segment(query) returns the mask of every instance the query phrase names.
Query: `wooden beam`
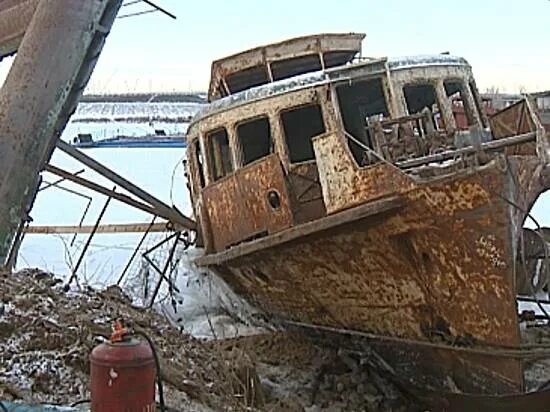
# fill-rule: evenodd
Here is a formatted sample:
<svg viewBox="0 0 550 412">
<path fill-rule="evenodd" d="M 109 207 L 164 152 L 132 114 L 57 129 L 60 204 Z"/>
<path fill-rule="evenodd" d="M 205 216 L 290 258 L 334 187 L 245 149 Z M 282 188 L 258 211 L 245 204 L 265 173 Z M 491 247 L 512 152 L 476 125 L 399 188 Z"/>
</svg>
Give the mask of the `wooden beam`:
<svg viewBox="0 0 550 412">
<path fill-rule="evenodd" d="M 169 230 L 166 222 L 162 223 L 156 223 L 152 225 L 148 223 L 110 224 L 105 224 L 98 226 L 96 233 L 144 233 L 150 227 L 149 232 L 164 232 Z M 24 231 L 27 234 L 88 234 L 93 231 L 94 225 L 85 225 L 81 226 L 63 225 L 59 226 L 53 225 L 47 225 L 41 226 L 37 225 L 28 226 Z"/>
<path fill-rule="evenodd" d="M 196 230 L 196 222 L 188 217 L 183 215 L 176 209 L 166 204 L 131 182 L 84 153 L 62 140 L 58 140 L 57 144 L 57 148 L 80 162 L 124 189 L 141 200 L 151 205 L 161 212 L 157 215 L 168 218 L 175 223 L 181 225 L 184 229 Z"/>
</svg>

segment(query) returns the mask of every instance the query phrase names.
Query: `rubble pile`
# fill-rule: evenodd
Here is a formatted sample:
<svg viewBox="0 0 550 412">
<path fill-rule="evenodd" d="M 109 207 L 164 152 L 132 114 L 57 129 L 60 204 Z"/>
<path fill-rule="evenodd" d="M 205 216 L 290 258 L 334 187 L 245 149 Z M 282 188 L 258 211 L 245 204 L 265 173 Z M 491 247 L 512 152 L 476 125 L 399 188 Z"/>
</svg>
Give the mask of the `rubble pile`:
<svg viewBox="0 0 550 412">
<path fill-rule="evenodd" d="M 274 411 L 303 411 L 307 412 L 330 411 L 404 412 L 426 411 L 426 408 L 418 404 L 378 373 L 367 366 L 366 359 L 355 354 L 316 345 L 302 336 L 292 333 L 279 332 L 270 334 L 242 337 L 224 341 L 210 342 L 208 346 L 216 346 L 221 352 L 232 351 L 238 348 L 245 353 L 253 360 L 256 372 L 262 385 L 265 410 Z"/>
<path fill-rule="evenodd" d="M 71 291 L 52 275 L 38 270 L 28 270 L 10 275 L 0 274 L 0 400 L 19 400 L 29 403 L 43 403 L 69 405 L 89 398 L 89 354 L 94 347 L 110 334 L 112 320 L 119 318 L 129 321 L 134 329 L 145 333 L 154 341 L 159 354 L 167 404 L 170 411 L 225 411 L 254 410 L 277 411 L 384 411 L 401 412 L 422 410 L 381 376 L 366 367 L 361 359 L 318 346 L 299 336 L 282 332 L 214 341 L 199 340 L 181 332 L 158 313 L 134 307 L 118 287 L 111 287 L 101 291 L 90 289 Z"/>
<path fill-rule="evenodd" d="M 226 367 L 222 359 L 216 363 L 212 362 L 212 355 L 201 342 L 188 335 L 183 334 L 169 324 L 161 315 L 131 306 L 130 300 L 115 286 L 100 292 L 89 289 L 77 292 L 66 290 L 58 279 L 50 274 L 35 270 L 28 270 L 10 275 L 0 275 L 0 399 L 18 399 L 31 403 L 69 404 L 89 398 L 89 355 L 94 347 L 110 334 L 112 320 L 119 318 L 127 320 L 134 329 L 144 332 L 154 341 L 161 360 L 161 369 L 169 406 L 176 410 L 200 410 L 195 405 L 204 405 L 216 410 L 233 406 L 235 411 L 241 402 L 233 396 L 231 369 Z"/>
</svg>

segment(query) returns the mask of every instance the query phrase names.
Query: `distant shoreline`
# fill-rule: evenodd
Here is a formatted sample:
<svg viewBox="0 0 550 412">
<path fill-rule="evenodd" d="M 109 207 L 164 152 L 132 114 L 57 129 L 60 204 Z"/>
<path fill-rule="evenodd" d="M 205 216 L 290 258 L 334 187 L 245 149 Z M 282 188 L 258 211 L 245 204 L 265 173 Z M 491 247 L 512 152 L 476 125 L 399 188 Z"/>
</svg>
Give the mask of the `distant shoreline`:
<svg viewBox="0 0 550 412">
<path fill-rule="evenodd" d="M 207 93 L 198 92 L 194 93 L 137 93 L 115 94 L 87 94 L 82 96 L 79 102 L 86 103 L 117 103 L 150 102 L 159 103 L 163 102 L 170 103 L 207 103 L 206 94 Z"/>
</svg>

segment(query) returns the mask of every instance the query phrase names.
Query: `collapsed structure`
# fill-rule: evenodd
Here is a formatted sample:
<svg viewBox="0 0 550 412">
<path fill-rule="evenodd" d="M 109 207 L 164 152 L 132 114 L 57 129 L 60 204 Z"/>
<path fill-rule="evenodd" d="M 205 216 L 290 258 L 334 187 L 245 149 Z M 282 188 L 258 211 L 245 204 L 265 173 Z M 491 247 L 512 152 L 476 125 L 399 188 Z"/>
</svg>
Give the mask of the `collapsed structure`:
<svg viewBox="0 0 550 412">
<path fill-rule="evenodd" d="M 549 355 L 547 347 L 527 350 L 521 340 L 516 296 L 535 289 L 524 264 L 541 257 L 522 254 L 523 222 L 539 194 L 548 188 L 549 139 L 529 101 L 522 101 L 487 118 L 469 64 L 463 58 L 446 55 L 372 59 L 359 56 L 363 34 L 328 34 L 299 38 L 251 50 L 213 62 L 208 106 L 190 125 L 187 138 L 192 200 L 205 253 L 196 263 L 212 268 L 243 296 L 284 325 L 371 353 L 379 366 L 398 381 L 426 396 L 433 394 L 450 409 L 463 410 L 465 404 L 512 394 L 507 404 L 513 410 L 526 391 L 524 372 L 526 358 Z M 528 396 L 534 408 L 543 391 Z"/>
</svg>

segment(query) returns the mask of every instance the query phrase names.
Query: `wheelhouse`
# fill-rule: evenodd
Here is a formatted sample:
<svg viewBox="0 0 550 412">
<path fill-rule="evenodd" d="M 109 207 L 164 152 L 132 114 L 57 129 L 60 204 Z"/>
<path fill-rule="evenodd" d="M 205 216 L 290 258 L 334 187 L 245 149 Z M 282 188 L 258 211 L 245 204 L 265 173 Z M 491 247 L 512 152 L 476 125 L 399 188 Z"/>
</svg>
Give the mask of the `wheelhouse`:
<svg viewBox="0 0 550 412">
<path fill-rule="evenodd" d="M 269 76 L 259 85 L 244 89 L 227 86 L 227 79 L 222 76 L 223 61 L 214 63 L 210 105 L 194 119 L 188 130 L 188 153 L 192 198 L 207 253 L 220 252 L 233 246 L 321 218 L 343 208 L 327 204 L 327 194 L 323 192 L 314 141 L 328 135 L 335 135 L 356 169 L 374 168 L 386 163 L 407 163 L 443 151 L 491 139 L 487 131 L 488 121 L 483 111 L 470 66 L 464 59 L 447 55 L 411 57 L 396 59 L 365 59 L 350 61 L 359 52 L 347 44 L 331 55 L 328 46 L 315 49 L 321 62 L 327 61 L 323 53 L 331 56 L 340 66 L 300 74 L 305 68 L 316 67 L 306 64 L 301 69 L 296 63 L 299 55 L 303 62 L 308 60 L 294 48 L 291 58 L 280 53 L 281 62 L 292 61 L 285 73 L 293 73 L 292 77 L 280 80 Z M 255 85 L 254 77 L 245 77 L 248 67 L 241 67 L 241 72 L 224 71 L 229 76 L 240 77 L 240 85 Z M 282 63 L 269 61 L 265 67 L 268 72 L 275 66 L 284 67 Z M 334 58 L 345 55 L 343 60 Z"/>
</svg>

